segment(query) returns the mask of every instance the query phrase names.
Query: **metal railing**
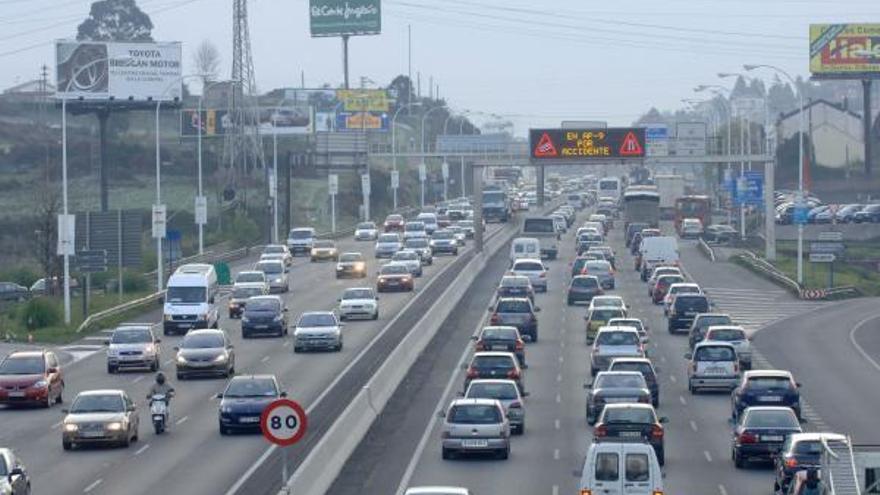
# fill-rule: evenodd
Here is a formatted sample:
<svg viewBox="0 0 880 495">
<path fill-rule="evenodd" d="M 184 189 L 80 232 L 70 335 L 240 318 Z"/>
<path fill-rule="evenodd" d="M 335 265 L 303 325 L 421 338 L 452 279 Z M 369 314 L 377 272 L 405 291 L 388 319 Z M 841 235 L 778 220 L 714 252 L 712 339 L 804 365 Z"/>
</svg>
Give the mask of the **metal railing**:
<svg viewBox="0 0 880 495">
<path fill-rule="evenodd" d="M 716 262 L 716 256 L 713 248 L 706 243 L 706 241 L 701 237 L 698 242 L 698 246 L 705 256 L 711 260 L 709 261 Z"/>
<path fill-rule="evenodd" d="M 797 282 L 786 275 L 770 263 L 763 259 L 758 257 L 753 253 L 747 251 L 736 256 L 742 263 L 747 268 L 761 275 L 788 290 L 797 296 L 801 298 L 803 288 Z"/>
<path fill-rule="evenodd" d="M 79 326 L 75 332 L 78 334 L 102 320 L 113 317 L 133 309 L 136 309 L 149 304 L 153 304 L 159 301 L 164 295 L 164 291 L 160 291 L 141 298 L 130 301 L 93 314 L 86 318 Z"/>
</svg>

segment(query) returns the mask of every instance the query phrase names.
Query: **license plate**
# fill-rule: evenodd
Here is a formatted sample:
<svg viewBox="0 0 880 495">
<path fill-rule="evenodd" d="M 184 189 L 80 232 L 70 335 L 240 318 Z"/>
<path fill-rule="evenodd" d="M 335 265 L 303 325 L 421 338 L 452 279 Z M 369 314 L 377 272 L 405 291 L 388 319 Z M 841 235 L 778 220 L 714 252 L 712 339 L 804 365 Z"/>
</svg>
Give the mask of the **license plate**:
<svg viewBox="0 0 880 495">
<path fill-rule="evenodd" d="M 258 423 L 260 418 L 256 417 L 243 417 L 239 418 L 239 423 Z"/>
<path fill-rule="evenodd" d="M 771 436 L 761 436 L 761 440 L 767 442 L 781 442 L 785 439 L 784 438 L 783 436 L 773 435 L 769 435 Z"/>
<path fill-rule="evenodd" d="M 103 431 L 84 431 L 79 434 L 83 438 L 100 438 L 104 436 Z"/>
<path fill-rule="evenodd" d="M 255 325 L 255 329 L 261 330 L 269 328 L 268 327 L 268 325 Z"/>
<path fill-rule="evenodd" d="M 724 374 L 725 371 L 724 368 L 718 367 L 711 367 L 706 369 L 706 373 L 708 374 L 715 375 L 719 375 Z"/>
<path fill-rule="evenodd" d="M 25 392 L 23 391 L 10 391 L 8 394 L 9 397 L 14 398 L 21 398 L 25 397 Z"/>
<path fill-rule="evenodd" d="M 616 398 L 608 398 L 604 401 L 607 403 L 620 403 L 635 402 L 635 400 L 629 398 L 623 397 L 618 397 Z"/>
<path fill-rule="evenodd" d="M 462 446 L 466 448 L 484 448 L 488 447 L 488 440 L 482 440 L 471 439 L 462 441 Z"/>
<path fill-rule="evenodd" d="M 760 397 L 757 399 L 761 402 L 777 402 L 782 400 L 782 397 L 778 396 L 762 396 L 764 397 Z"/>
<path fill-rule="evenodd" d="M 509 348 L 505 345 L 493 345 L 492 347 L 491 345 L 491 350 L 496 351 L 505 351 Z"/>
<path fill-rule="evenodd" d="M 629 438 L 638 438 L 642 437 L 641 432 L 635 431 L 622 431 L 624 432 L 620 432 L 620 437 Z"/>
</svg>

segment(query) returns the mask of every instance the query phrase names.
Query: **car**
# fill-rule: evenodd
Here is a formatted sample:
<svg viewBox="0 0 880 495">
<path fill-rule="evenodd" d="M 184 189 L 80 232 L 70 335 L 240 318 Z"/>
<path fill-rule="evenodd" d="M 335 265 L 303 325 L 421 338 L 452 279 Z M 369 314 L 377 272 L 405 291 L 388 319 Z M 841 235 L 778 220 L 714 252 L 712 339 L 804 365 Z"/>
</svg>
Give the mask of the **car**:
<svg viewBox="0 0 880 495">
<path fill-rule="evenodd" d="M 785 492 L 785 495 L 822 495 L 829 492 L 826 483 L 822 480 L 821 470 L 817 468 L 803 469 L 794 473 L 792 481 Z"/>
<path fill-rule="evenodd" d="M 745 409 L 737 422 L 733 431 L 731 455 L 736 469 L 744 468 L 748 462 L 755 459 L 768 461 L 772 461 L 782 449 L 786 438 L 790 435 L 803 432 L 800 424 L 792 409 L 786 407 L 772 406 L 753 406 Z"/>
<path fill-rule="evenodd" d="M 704 228 L 701 220 L 697 218 L 684 218 L 682 220 L 679 235 L 682 239 L 692 239 L 699 238 L 704 233 Z"/>
<path fill-rule="evenodd" d="M 280 259 L 284 262 L 285 266 L 290 267 L 293 263 L 293 257 L 289 250 L 288 246 L 281 244 L 271 244 L 264 247 L 261 259 L 265 259 L 262 257 L 270 257 Z"/>
<path fill-rule="evenodd" d="M 784 406 L 792 408 L 798 418 L 802 418 L 800 396 L 800 384 L 795 381 L 791 372 L 783 370 L 751 370 L 743 373 L 741 380 L 731 395 L 731 406 L 732 416 L 734 420 L 748 407 L 761 405 Z"/>
<path fill-rule="evenodd" d="M 648 290 L 648 295 L 651 296 L 652 294 L 653 287 L 659 277 L 666 275 L 678 275 L 684 277 L 684 275 L 678 266 L 661 265 L 654 268 L 650 276 L 647 280 Z"/>
<path fill-rule="evenodd" d="M 775 479 L 774 484 L 774 492 L 793 493 L 800 493 L 796 491 L 786 492 L 801 472 L 818 469 L 821 465 L 821 460 L 824 450 L 823 442 L 847 442 L 846 436 L 833 433 L 822 433 L 810 432 L 808 433 L 794 433 L 787 436 L 777 456 L 773 457 Z"/>
<path fill-rule="evenodd" d="M 0 404 L 10 406 L 34 405 L 47 408 L 63 401 L 63 394 L 65 386 L 64 375 L 60 362 L 53 351 L 43 350 L 22 350 L 10 352 L 0 363 Z"/>
<path fill-rule="evenodd" d="M 473 239 L 475 235 L 475 224 L 473 220 L 459 220 L 456 224 L 461 228 L 465 235 L 465 239 Z"/>
<path fill-rule="evenodd" d="M 657 378 L 657 371 L 650 359 L 643 357 L 614 357 L 609 366 L 607 371 L 638 371 L 643 375 L 651 393 L 651 401 L 654 408 L 659 407 L 659 398 L 660 394 L 659 387 L 659 382 Z"/>
<path fill-rule="evenodd" d="M 506 379 L 478 379 L 472 381 L 463 395 L 464 399 L 493 399 L 499 401 L 503 407 L 509 422 L 512 434 L 523 435 L 525 428 L 526 414 L 524 400 L 528 393 L 521 393 L 515 381 Z"/>
<path fill-rule="evenodd" d="M 400 235 L 396 233 L 384 233 L 379 236 L 375 245 L 374 255 L 377 259 L 384 258 L 391 258 L 393 254 L 402 249 L 402 243 Z"/>
<path fill-rule="evenodd" d="M 581 233 L 577 238 L 576 252 L 579 256 L 594 247 L 602 245 L 604 238 L 599 233 Z"/>
<path fill-rule="evenodd" d="M 354 237 L 356 241 L 375 241 L 378 236 L 378 228 L 374 222 L 361 222 L 355 227 Z"/>
<path fill-rule="evenodd" d="M 514 353 L 509 352 L 493 351 L 482 351 L 480 352 L 475 352 L 471 358 L 470 362 L 465 368 L 466 370 L 463 390 L 466 390 L 471 382 L 476 379 L 509 379 L 515 381 L 521 392 L 525 392 L 525 373 Z"/>
<path fill-rule="evenodd" d="M 280 398 L 287 397 L 287 393 L 283 391 L 274 375 L 240 375 L 232 378 L 227 384 L 224 390 L 216 396 L 220 401 L 218 409 L 219 434 L 225 435 L 241 431 L 256 433 L 261 431 L 260 419 L 263 412 L 268 405 Z"/>
<path fill-rule="evenodd" d="M 625 229 L 625 247 L 631 247 L 635 234 L 646 228 L 650 228 L 650 225 L 646 223 L 636 222 L 628 223 Z"/>
<path fill-rule="evenodd" d="M 352 278 L 365 278 L 367 275 L 367 265 L 364 256 L 359 252 L 345 252 L 340 254 L 336 266 L 336 279 L 351 277 Z"/>
<path fill-rule="evenodd" d="M 403 237 L 404 241 L 409 239 L 420 238 L 424 238 L 428 237 L 428 235 L 424 222 L 418 221 L 409 221 L 404 225 L 403 232 Z"/>
<path fill-rule="evenodd" d="M 417 252 L 412 250 L 403 249 L 394 254 L 391 259 L 392 262 L 402 264 L 408 267 L 411 274 L 415 277 L 421 277 L 423 273 L 421 258 Z"/>
<path fill-rule="evenodd" d="M 335 314 L 330 311 L 315 311 L 313 312 L 306 312 L 301 315 L 296 324 L 293 337 L 293 349 L 296 354 L 307 350 L 330 350 L 338 352 L 343 350 L 343 339 L 342 328 L 344 324 L 339 322 Z"/>
<path fill-rule="evenodd" d="M 618 357 L 645 357 L 644 348 L 637 330 L 632 327 L 606 327 L 600 328 L 593 343 L 590 355 L 590 375 L 594 376 L 601 371 L 605 371 L 613 360 Z"/>
<path fill-rule="evenodd" d="M 732 226 L 723 224 L 715 224 L 708 226 L 704 229 L 703 238 L 707 243 L 725 244 L 729 242 L 736 237 L 737 231 Z"/>
<path fill-rule="evenodd" d="M 264 273 L 269 285 L 269 293 L 283 292 L 284 293 L 289 292 L 289 282 L 287 274 L 287 270 L 284 266 L 283 262 L 276 260 L 266 260 L 257 262 L 255 269 Z"/>
<path fill-rule="evenodd" d="M 535 259 L 521 258 L 514 261 L 509 273 L 510 275 L 523 276 L 528 277 L 535 291 L 547 292 L 548 286 L 548 269 L 540 259 Z"/>
<path fill-rule="evenodd" d="M 380 268 L 377 279 L 377 292 L 384 292 L 393 290 L 410 292 L 414 290 L 414 279 L 408 266 L 403 264 L 391 262 L 384 265 Z"/>
<path fill-rule="evenodd" d="M 580 475 L 581 477 L 579 484 L 581 495 L 601 494 L 638 495 L 663 495 L 663 475 L 654 448 L 646 443 L 628 441 L 624 442 L 603 441 L 592 443 L 588 449 Z"/>
<path fill-rule="evenodd" d="M 664 315 L 668 315 L 669 309 L 674 298 L 678 293 L 697 294 L 703 294 L 701 287 L 695 283 L 678 282 L 670 284 L 662 301 L 664 308 Z"/>
<path fill-rule="evenodd" d="M 288 334 L 287 319 L 288 309 L 283 299 L 278 296 L 267 295 L 250 298 L 241 317 L 241 334 L 243 339 L 259 335 L 267 335 L 281 337 Z"/>
<path fill-rule="evenodd" d="M 566 297 L 567 305 L 571 306 L 579 302 L 591 302 L 595 297 L 603 295 L 604 291 L 598 278 L 592 275 L 576 275 L 571 280 L 568 287 Z"/>
<path fill-rule="evenodd" d="M 298 254 L 309 255 L 313 246 L 316 234 L 315 228 L 302 227 L 300 228 L 294 228 L 289 231 L 287 242 L 291 255 L 295 256 Z"/>
<path fill-rule="evenodd" d="M 11 301 L 22 302 L 30 297 L 30 291 L 28 288 L 12 282 L 0 282 L 0 301 Z"/>
<path fill-rule="evenodd" d="M 854 223 L 880 223 L 880 204 L 870 204 L 864 206 L 864 208 L 854 214 L 853 219 Z"/>
<path fill-rule="evenodd" d="M 331 261 L 338 261 L 339 255 L 335 242 L 331 240 L 315 240 L 310 253 L 310 261 L 313 262 L 330 260 Z"/>
<path fill-rule="evenodd" d="M 638 403 L 651 404 L 651 393 L 643 376 L 640 372 L 632 371 L 602 371 L 597 374 L 593 382 L 585 385 L 587 390 L 586 413 L 586 420 L 589 425 L 595 424 L 606 404 L 617 403 Z"/>
<path fill-rule="evenodd" d="M 525 347 L 524 342 L 518 329 L 513 326 L 488 326 L 482 328 L 478 335 L 471 337 L 475 342 L 475 351 L 502 351 L 514 353 L 522 367 L 526 367 Z"/>
<path fill-rule="evenodd" d="M 112 374 L 122 369 L 139 368 L 155 372 L 161 367 L 161 351 L 160 347 L 161 339 L 154 334 L 152 324 L 142 324 L 132 323 L 118 326 L 112 333 L 107 342 L 106 361 L 108 373 Z"/>
<path fill-rule="evenodd" d="M 537 313 L 541 309 L 535 306 L 529 298 L 498 298 L 488 309 L 491 313 L 490 322 L 491 325 L 505 326 L 512 326 L 517 328 L 522 336 L 527 337 L 534 343 L 538 341 L 538 324 Z"/>
<path fill-rule="evenodd" d="M 462 229 L 456 225 L 450 225 L 444 229 L 452 232 L 456 241 L 460 247 L 465 247 L 467 238 L 463 229 Z"/>
<path fill-rule="evenodd" d="M 441 486 L 425 486 L 423 487 L 412 487 L 407 489 L 404 495 L 473 495 L 473 492 L 466 488 L 461 487 Z"/>
<path fill-rule="evenodd" d="M 663 466 L 665 462 L 664 424 L 668 422 L 667 417 L 658 417 L 653 406 L 649 404 L 615 403 L 609 403 L 604 407 L 602 412 L 594 426 L 593 433 L 594 442 L 615 441 L 624 441 L 636 439 L 649 444 L 654 448 L 659 465 Z"/>
<path fill-rule="evenodd" d="M 849 204 L 839 208 L 836 213 L 835 218 L 837 223 L 853 223 L 855 218 L 856 213 L 862 210 L 866 205 L 856 204 Z"/>
<path fill-rule="evenodd" d="M 508 297 L 528 297 L 534 305 L 534 290 L 528 277 L 524 276 L 506 275 L 502 277 L 496 290 L 496 299 Z"/>
<path fill-rule="evenodd" d="M 444 229 L 433 231 L 431 235 L 430 246 L 434 255 L 438 255 L 444 253 L 458 256 L 459 245 L 453 232 L 449 230 Z"/>
<path fill-rule="evenodd" d="M 582 271 L 584 274 L 597 277 L 603 290 L 612 290 L 616 287 L 615 280 L 615 274 L 610 262 L 601 260 L 591 260 L 586 262 Z"/>
<path fill-rule="evenodd" d="M 234 281 L 233 287 L 246 284 L 263 284 L 268 292 L 269 289 L 269 283 L 266 275 L 263 271 L 255 270 L 244 270 L 237 274 Z"/>
<path fill-rule="evenodd" d="M 693 351 L 685 354 L 685 359 L 690 360 L 687 367 L 688 379 L 688 390 L 694 395 L 700 390 L 705 388 L 732 391 L 739 383 L 739 365 L 735 349 L 731 344 L 723 342 L 703 342 L 696 344 Z"/>
<path fill-rule="evenodd" d="M 417 221 L 424 222 L 426 231 L 429 236 L 432 236 L 434 232 L 440 228 L 438 224 L 437 217 L 437 213 L 427 212 L 422 212 L 414 219 Z"/>
<path fill-rule="evenodd" d="M 0 493 L 7 495 L 30 495 L 31 491 L 31 484 L 27 469 L 20 459 L 12 449 L 6 448 L 0 448 Z"/>
<path fill-rule="evenodd" d="M 638 332 L 643 346 L 648 344 L 650 342 L 650 338 L 648 334 L 648 326 L 643 323 L 641 319 L 635 318 L 628 317 L 624 318 L 612 318 L 607 324 L 607 326 L 612 327 L 618 326 L 625 327 L 634 327 Z M 646 353 L 647 355 L 647 348 Z"/>
<path fill-rule="evenodd" d="M 651 299 L 654 304 L 662 304 L 667 294 L 670 287 L 674 284 L 684 284 L 686 279 L 681 275 L 660 275 L 656 280 L 654 284 L 650 286 L 651 288 Z M 666 310 L 664 314 L 668 315 L 668 310 Z"/>
<path fill-rule="evenodd" d="M 728 314 L 716 313 L 701 313 L 695 317 L 688 331 L 689 339 L 689 349 L 692 350 L 697 343 L 703 340 L 707 329 L 711 326 L 733 325 L 733 320 Z"/>
<path fill-rule="evenodd" d="M 137 406 L 128 393 L 122 390 L 105 389 L 79 392 L 69 408 L 64 410 L 65 416 L 61 423 L 63 450 L 70 450 L 83 445 L 115 445 L 126 447 L 139 438 L 139 418 Z"/>
<path fill-rule="evenodd" d="M 183 338 L 176 350 L 176 375 L 178 380 L 183 380 L 195 376 L 218 376 L 227 378 L 235 374 L 235 355 L 234 348 L 225 332 L 219 329 L 200 329 L 198 330 L 190 330 Z"/>
<path fill-rule="evenodd" d="M 621 307 L 610 307 L 594 306 L 592 302 L 584 317 L 586 324 L 585 332 L 587 345 L 592 345 L 596 335 L 601 327 L 606 326 L 611 318 L 626 318 L 626 313 Z"/>
<path fill-rule="evenodd" d="M 698 294 L 679 294 L 671 304 L 668 315 L 668 331 L 671 335 L 675 333 L 680 329 L 690 327 L 695 317 L 699 314 L 708 312 L 711 305 L 708 298 L 704 295 Z"/>
<path fill-rule="evenodd" d="M 230 319 L 234 319 L 239 318 L 243 312 L 248 300 L 252 297 L 268 295 L 268 286 L 263 283 L 241 283 L 234 286 L 230 295 L 228 303 L 228 314 Z M 262 272 L 258 272 L 262 275 Z"/>
<path fill-rule="evenodd" d="M 641 232 L 636 232 L 632 237 L 629 246 L 631 255 L 636 256 L 638 255 L 640 245 L 643 237 Z M 636 264 L 636 269 L 638 272 L 638 264 Z"/>
<path fill-rule="evenodd" d="M 733 345 L 736 350 L 741 370 L 750 370 L 752 367 L 752 361 L 751 338 L 747 336 L 745 331 L 742 327 L 733 325 L 717 326 L 712 325 L 706 331 L 705 336 L 703 341 L 712 341 L 727 342 Z"/>
<path fill-rule="evenodd" d="M 612 247 L 605 245 L 600 245 L 598 246 L 591 246 L 587 251 L 587 253 L 598 253 L 602 254 L 604 260 L 611 264 L 611 268 L 615 270 L 617 269 L 616 264 L 616 257 Z"/>
<path fill-rule="evenodd" d="M 31 295 L 56 295 L 62 293 L 64 285 L 63 277 L 52 277 L 50 278 L 40 278 L 30 286 L 29 291 Z M 80 288 L 77 276 L 70 279 L 70 287 L 73 294 Z"/>
<path fill-rule="evenodd" d="M 405 241 L 402 247 L 404 249 L 415 251 L 419 255 L 422 265 L 433 265 L 433 253 L 430 244 L 430 240 L 427 238 L 410 238 Z"/>
<path fill-rule="evenodd" d="M 611 295 L 601 295 L 593 298 L 590 305 L 592 308 L 607 307 L 619 308 L 626 314 L 629 309 L 624 300 L 621 296 Z"/>
<path fill-rule="evenodd" d="M 385 233 L 392 232 L 402 232 L 404 227 L 405 221 L 404 217 L 399 214 L 389 214 L 383 223 L 383 229 Z"/>
<path fill-rule="evenodd" d="M 379 310 L 378 297 L 372 288 L 366 287 L 349 288 L 344 291 L 339 301 L 338 312 L 340 321 L 344 321 L 357 318 L 376 320 L 379 318 Z"/>
<path fill-rule="evenodd" d="M 446 411 L 442 411 L 438 414 L 443 420 L 441 427 L 442 449 L 442 459 L 448 460 L 459 454 L 478 454 L 491 453 L 501 459 L 508 459 L 510 452 L 510 423 L 505 413 L 503 405 L 497 400 L 491 399 L 461 399 L 453 400 Z"/>
</svg>

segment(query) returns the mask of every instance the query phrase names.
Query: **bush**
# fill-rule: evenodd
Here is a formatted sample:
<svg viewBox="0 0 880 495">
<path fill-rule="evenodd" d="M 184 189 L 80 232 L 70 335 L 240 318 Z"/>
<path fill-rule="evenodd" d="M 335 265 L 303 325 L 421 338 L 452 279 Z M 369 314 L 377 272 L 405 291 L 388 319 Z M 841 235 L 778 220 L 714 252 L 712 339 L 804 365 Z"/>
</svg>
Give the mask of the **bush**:
<svg viewBox="0 0 880 495">
<path fill-rule="evenodd" d="M 231 232 L 231 237 L 232 241 L 236 247 L 243 247 L 256 244 L 260 241 L 260 231 L 256 222 L 252 219 L 241 213 L 237 213 L 226 230 Z"/>
<path fill-rule="evenodd" d="M 10 269 L 0 272 L 0 281 L 4 281 L 13 282 L 26 287 L 29 287 L 38 280 L 42 276 L 35 270 L 28 266 L 21 266 Z"/>
<path fill-rule="evenodd" d="M 29 329 L 38 329 L 58 325 L 62 319 L 62 312 L 58 305 L 48 298 L 39 297 L 29 300 L 18 312 L 18 316 L 22 324 Z"/>
<path fill-rule="evenodd" d="M 129 271 L 123 271 L 123 290 L 128 293 L 133 292 L 139 292 L 148 290 L 149 286 L 146 277 L 140 273 Z"/>
</svg>

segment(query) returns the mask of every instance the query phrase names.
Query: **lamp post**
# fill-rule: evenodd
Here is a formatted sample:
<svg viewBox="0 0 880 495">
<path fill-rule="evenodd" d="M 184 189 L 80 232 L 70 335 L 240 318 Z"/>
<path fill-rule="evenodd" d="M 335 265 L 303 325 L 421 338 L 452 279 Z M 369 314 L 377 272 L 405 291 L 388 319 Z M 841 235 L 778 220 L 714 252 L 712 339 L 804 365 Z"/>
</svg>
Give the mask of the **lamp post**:
<svg viewBox="0 0 880 495">
<path fill-rule="evenodd" d="M 420 101 L 414 101 L 401 106 L 396 110 L 392 117 L 391 129 L 392 139 L 391 145 L 392 151 L 392 170 L 397 171 L 397 157 L 396 134 L 396 120 L 401 111 L 412 107 L 421 105 Z M 397 188 L 392 188 L 393 192 L 394 205 L 394 209 L 397 210 Z"/>
<path fill-rule="evenodd" d="M 202 150 L 203 130 L 204 122 L 202 118 L 203 104 L 203 100 L 206 93 L 210 88 L 218 84 L 225 83 L 228 81 L 217 81 L 203 86 L 201 93 L 198 100 L 198 135 L 197 152 L 198 188 L 198 197 L 203 199 L 203 183 L 202 164 L 203 154 Z M 204 226 L 204 222 L 198 222 L 199 252 L 201 256 L 204 252 L 204 235 L 203 237 Z M 205 213 L 207 213 L 207 203 L 204 202 Z M 234 79 L 228 82 L 236 82 Z M 199 199 L 197 202 L 203 200 Z"/>
<path fill-rule="evenodd" d="M 62 102 L 62 179 L 63 213 L 64 220 L 63 225 L 65 232 L 59 232 L 59 240 L 63 234 L 65 240 L 63 244 L 64 298 L 64 319 L 66 326 L 71 323 L 70 276 L 70 254 L 74 247 L 67 245 L 70 241 L 68 237 L 69 228 L 67 224 L 69 212 L 67 168 L 68 170 L 67 145 L 66 106 L 70 89 L 80 74 L 98 64 L 109 62 L 110 58 L 106 57 L 94 60 L 80 68 L 72 74 L 61 96 Z M 128 60 L 132 57 L 123 57 L 118 60 Z"/>
<path fill-rule="evenodd" d="M 278 220 L 278 156 L 277 127 L 276 125 L 279 111 L 285 103 L 290 100 L 285 96 L 275 108 L 272 118 L 273 144 L 273 175 L 274 179 L 272 182 L 273 186 L 270 191 L 273 201 L 273 222 L 272 239 L 273 243 L 279 243 Z"/>
<path fill-rule="evenodd" d="M 726 88 L 718 85 L 700 85 L 695 88 L 695 92 L 702 92 L 706 90 L 711 90 L 715 95 L 720 97 L 720 100 L 724 106 L 728 116 L 727 131 L 726 153 L 728 157 L 728 159 L 726 166 L 726 177 L 730 177 L 731 173 L 731 163 L 729 159 L 731 155 L 731 139 L 732 108 L 731 106 L 722 93 L 730 91 Z M 728 207 L 728 217 L 727 222 L 729 226 L 732 222 L 732 204 L 730 209 Z"/>
<path fill-rule="evenodd" d="M 434 107 L 428 110 L 423 114 L 421 122 L 421 139 L 420 144 L 422 159 L 422 163 L 424 164 L 426 159 L 425 142 L 425 129 L 427 117 L 436 110 L 441 109 L 447 109 L 446 105 L 439 105 L 441 106 Z M 421 204 L 424 208 L 425 188 L 425 181 L 421 179 Z"/>
<path fill-rule="evenodd" d="M 784 76 L 798 92 L 799 102 L 799 143 L 798 166 L 798 193 L 795 206 L 796 210 L 804 207 L 803 173 L 804 163 L 804 142 L 805 124 L 804 113 L 805 113 L 803 92 L 794 79 L 787 72 L 782 69 L 772 65 L 762 64 L 748 64 L 743 66 L 746 71 L 750 71 L 761 68 L 771 69 Z M 803 283 L 803 236 L 804 228 L 802 223 L 798 222 L 797 269 L 797 281 L 799 285 Z M 767 219 L 768 223 L 772 219 Z"/>
</svg>

